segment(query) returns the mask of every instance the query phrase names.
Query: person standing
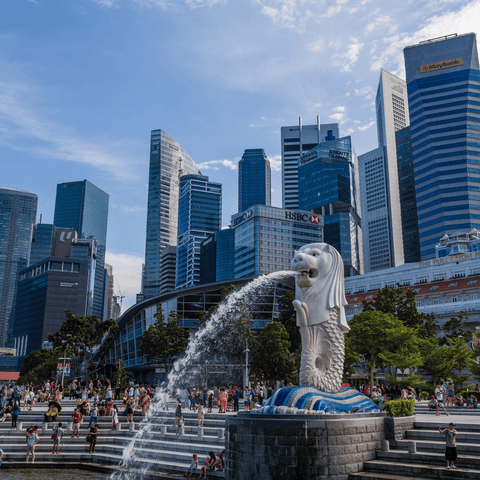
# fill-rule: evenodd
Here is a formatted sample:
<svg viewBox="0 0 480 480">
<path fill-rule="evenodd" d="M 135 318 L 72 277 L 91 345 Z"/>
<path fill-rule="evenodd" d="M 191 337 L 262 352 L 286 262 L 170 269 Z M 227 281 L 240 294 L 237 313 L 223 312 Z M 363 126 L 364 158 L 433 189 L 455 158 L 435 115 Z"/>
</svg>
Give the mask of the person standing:
<svg viewBox="0 0 480 480">
<path fill-rule="evenodd" d="M 443 401 L 444 395 L 443 391 L 444 389 L 439 384 L 435 390 L 436 400 L 437 400 L 436 413 L 437 417 L 439 414 L 439 408 L 442 408 L 446 416 L 450 415 L 446 411 Z"/>
<path fill-rule="evenodd" d="M 98 424 L 95 424 L 94 426 L 90 428 L 89 435 L 88 434 L 90 447 L 89 449 L 89 453 L 92 454 L 96 453 L 95 451 L 95 447 L 97 442 L 98 432 Z"/>
<path fill-rule="evenodd" d="M 203 403 L 203 399 L 198 405 L 198 425 L 199 427 L 203 427 L 204 423 L 204 416 Z"/>
<path fill-rule="evenodd" d="M 451 422 L 448 429 L 442 429 L 440 425 L 438 425 L 439 433 L 445 435 L 446 443 L 446 450 L 445 455 L 447 463 L 447 469 L 451 468 L 456 469 L 455 463 L 457 458 L 456 439 L 458 433 L 453 422 Z"/>
<path fill-rule="evenodd" d="M 93 424 L 97 424 L 98 422 L 98 410 L 97 403 L 95 403 L 90 413 L 90 417 L 89 428 L 91 428 Z"/>
<path fill-rule="evenodd" d="M 34 463 L 35 459 L 35 445 L 38 443 L 39 439 L 38 435 L 36 430 L 33 430 L 33 431 L 29 433 L 27 441 L 27 452 L 26 461 L 28 464 L 30 453 L 32 457 L 32 463 Z"/>
<path fill-rule="evenodd" d="M 112 430 L 115 431 L 117 426 L 119 422 L 118 417 L 118 410 L 116 406 L 114 404 L 111 415 L 112 417 Z"/>
<path fill-rule="evenodd" d="M 73 423 L 72 424 L 72 437 L 70 438 L 74 438 L 76 432 L 77 438 L 79 438 L 79 428 L 83 419 L 83 415 L 75 408 L 73 413 L 72 416 Z"/>
<path fill-rule="evenodd" d="M 175 409 L 175 422 L 174 424 L 177 436 L 179 433 L 179 426 L 180 428 L 180 435 L 181 433 L 181 426 L 183 422 L 182 408 L 182 404 L 180 398 L 177 397 Z"/>
<path fill-rule="evenodd" d="M 53 447 L 52 454 L 59 454 L 59 450 L 60 442 L 64 435 L 64 429 L 60 428 L 62 427 L 62 423 L 60 422 L 57 427 L 52 428 L 53 432 L 52 437 L 51 437 L 53 441 Z"/>
<path fill-rule="evenodd" d="M 234 412 L 238 412 L 239 408 L 239 391 L 237 387 L 238 386 L 234 386 L 233 392 L 234 396 L 234 406 L 233 410 Z"/>
<path fill-rule="evenodd" d="M 20 412 L 20 408 L 19 403 L 16 402 L 18 401 L 15 401 L 11 411 L 12 425 L 12 430 L 17 430 L 17 424 L 18 416 Z"/>
<path fill-rule="evenodd" d="M 4 450 L 0 449 L 0 469 L 1 467 L 1 466 L 3 462 L 3 451 Z"/>
</svg>

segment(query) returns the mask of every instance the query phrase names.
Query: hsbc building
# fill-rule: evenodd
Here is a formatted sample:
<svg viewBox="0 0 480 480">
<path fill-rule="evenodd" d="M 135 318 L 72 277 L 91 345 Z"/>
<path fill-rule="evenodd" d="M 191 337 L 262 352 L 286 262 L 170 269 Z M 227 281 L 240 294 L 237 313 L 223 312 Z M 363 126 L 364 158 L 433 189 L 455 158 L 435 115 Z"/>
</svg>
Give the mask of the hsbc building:
<svg viewBox="0 0 480 480">
<path fill-rule="evenodd" d="M 282 270 L 289 270 L 291 260 L 295 251 L 307 243 L 323 242 L 323 231 L 324 225 L 323 216 L 302 210 L 292 210 L 262 205 L 253 205 L 248 209 L 231 216 L 231 227 L 234 231 L 234 264 L 235 278 L 239 278 L 260 275 Z"/>
</svg>

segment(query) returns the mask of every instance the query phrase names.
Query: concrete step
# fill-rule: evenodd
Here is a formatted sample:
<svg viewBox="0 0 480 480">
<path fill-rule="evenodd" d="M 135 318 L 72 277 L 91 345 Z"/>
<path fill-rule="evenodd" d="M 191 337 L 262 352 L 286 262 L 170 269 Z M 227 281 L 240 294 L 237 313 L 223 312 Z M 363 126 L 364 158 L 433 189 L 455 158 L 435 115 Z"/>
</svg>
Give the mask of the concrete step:
<svg viewBox="0 0 480 480">
<path fill-rule="evenodd" d="M 417 451 L 429 451 L 437 453 L 438 452 L 444 453 L 445 449 L 445 442 L 443 441 L 419 440 L 415 440 L 416 446 Z M 458 452 L 467 455 L 480 455 L 480 446 L 476 443 L 465 443 L 457 441 L 457 446 Z M 408 449 L 408 445 L 412 440 L 401 440 L 396 442 L 396 449 L 406 450 Z"/>
<path fill-rule="evenodd" d="M 426 480 L 425 476 L 424 478 L 405 476 L 395 475 L 388 473 L 389 474 L 375 472 L 371 472 L 363 471 L 364 472 L 353 473 L 349 474 L 349 480 Z"/>
<path fill-rule="evenodd" d="M 414 479 L 427 479 L 456 480 L 480 480 L 480 473 L 478 470 L 463 468 L 451 469 L 447 469 L 445 463 L 443 466 L 387 461 L 377 459 L 377 460 L 368 461 L 364 463 L 365 472 L 386 475 L 394 475 Z M 389 478 L 394 478 L 390 476 Z"/>
<path fill-rule="evenodd" d="M 441 434 L 436 430 L 429 431 L 425 430 L 409 430 L 404 433 L 407 440 L 414 440 L 429 441 L 436 442 L 443 439 Z M 459 428 L 459 434 L 456 441 L 469 444 L 471 443 L 480 444 L 480 433 L 469 433 L 471 432 L 464 433 Z"/>
<path fill-rule="evenodd" d="M 440 424 L 446 428 L 450 422 L 449 418 L 438 419 L 435 423 L 429 422 L 420 422 L 418 421 L 414 423 L 415 430 L 425 430 L 434 431 L 438 432 L 437 425 Z M 471 423 L 467 418 L 461 422 L 456 422 L 456 426 L 457 430 L 464 432 L 468 432 L 475 433 L 475 432 L 480 433 L 480 424 Z"/>
<path fill-rule="evenodd" d="M 376 459 L 390 462 L 429 465 L 446 465 L 445 456 L 445 449 L 441 452 L 425 452 L 409 453 L 405 451 L 392 450 L 388 452 L 380 451 L 377 452 Z M 457 466 L 463 468 L 480 470 L 480 458 L 475 455 L 466 455 L 462 452 L 458 451 Z"/>
</svg>

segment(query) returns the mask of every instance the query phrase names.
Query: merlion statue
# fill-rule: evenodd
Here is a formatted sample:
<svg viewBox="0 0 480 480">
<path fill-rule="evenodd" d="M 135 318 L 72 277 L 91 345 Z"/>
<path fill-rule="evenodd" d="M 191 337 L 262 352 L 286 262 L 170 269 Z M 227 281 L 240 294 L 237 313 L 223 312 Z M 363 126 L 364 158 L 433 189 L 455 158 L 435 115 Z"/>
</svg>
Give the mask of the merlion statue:
<svg viewBox="0 0 480 480">
<path fill-rule="evenodd" d="M 315 387 L 328 392 L 339 392 L 342 382 L 345 347 L 344 342 L 344 333 L 349 330 L 343 306 L 347 304 L 344 291 L 344 265 L 340 255 L 336 249 L 326 243 L 315 243 L 306 245 L 296 251 L 290 267 L 298 273 L 296 281 L 296 299 L 293 303 L 297 316 L 297 324 L 300 328 L 302 343 L 302 349 L 300 371 L 300 385 Z"/>
</svg>

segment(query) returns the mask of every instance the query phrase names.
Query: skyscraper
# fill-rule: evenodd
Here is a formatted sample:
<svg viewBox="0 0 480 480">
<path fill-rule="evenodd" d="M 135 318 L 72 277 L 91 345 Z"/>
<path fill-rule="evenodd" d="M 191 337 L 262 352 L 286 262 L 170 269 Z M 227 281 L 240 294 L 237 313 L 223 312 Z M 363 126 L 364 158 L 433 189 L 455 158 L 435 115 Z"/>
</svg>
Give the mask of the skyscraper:
<svg viewBox="0 0 480 480">
<path fill-rule="evenodd" d="M 383 218 L 388 222 L 380 221 L 376 227 L 378 232 L 382 236 L 388 236 L 389 240 L 388 248 L 385 244 L 382 249 L 389 250 L 384 260 L 389 258 L 389 262 L 378 263 L 378 259 L 375 265 L 369 266 L 365 263 L 366 271 L 377 270 L 381 268 L 395 267 L 404 263 L 403 241 L 399 195 L 395 132 L 409 125 L 409 120 L 407 90 L 405 81 L 382 69 L 378 86 L 375 105 L 376 109 L 377 132 L 378 138 L 378 147 L 384 148 L 384 181 L 386 194 Z"/>
<path fill-rule="evenodd" d="M 421 261 L 416 199 L 412 151 L 410 131 L 410 127 L 406 127 L 396 132 L 398 172 L 402 225 L 404 252 L 405 263 L 412 263 Z"/>
<path fill-rule="evenodd" d="M 33 227 L 36 219 L 37 203 L 37 196 L 31 193 L 7 188 L 0 188 L 0 347 L 5 347 L 11 336 L 13 320 L 15 301 L 19 272 L 28 265 Z"/>
<path fill-rule="evenodd" d="M 58 184 L 57 188 L 54 219 L 54 225 L 58 228 L 70 228 L 75 230 L 82 239 L 94 238 L 97 242 L 97 252 L 95 274 L 95 283 L 92 313 L 102 320 L 105 320 L 107 306 L 105 300 L 106 277 L 104 270 L 108 214 L 109 195 L 105 192 L 87 180 L 71 182 Z"/>
<path fill-rule="evenodd" d="M 417 45 L 409 46 L 404 49 L 410 116 L 412 154 L 416 194 L 420 247 L 422 260 L 435 258 L 435 245 L 444 234 L 468 233 L 471 229 L 480 227 L 480 170 L 479 166 L 480 144 L 478 133 L 480 129 L 480 104 L 479 99 L 480 77 L 476 38 L 475 34 L 453 35 L 425 41 Z"/>
<path fill-rule="evenodd" d="M 362 229 L 360 215 L 361 211 L 360 202 L 358 161 L 351 140 L 351 136 L 324 141 L 300 157 L 298 170 L 299 202 L 301 210 L 312 210 L 324 217 L 324 241 L 338 250 L 344 262 L 345 276 L 351 276 L 363 273 Z"/>
<path fill-rule="evenodd" d="M 222 190 L 222 184 L 210 182 L 208 177 L 197 174 L 190 174 L 180 176 L 180 187 L 178 211 L 178 236 L 176 282 L 176 289 L 185 288 L 199 284 L 200 278 L 200 250 L 202 241 L 212 234 L 220 230 L 221 226 Z"/>
<path fill-rule="evenodd" d="M 246 149 L 238 166 L 239 170 L 238 183 L 238 212 L 242 211 L 255 204 L 271 206 L 271 174 L 270 163 L 263 149 Z"/>
<path fill-rule="evenodd" d="M 388 174 L 386 148 L 380 147 L 358 157 L 361 201 L 361 212 L 363 239 L 363 246 L 365 273 L 391 267 L 393 262 L 393 251 L 389 204 L 388 187 Z"/>
<path fill-rule="evenodd" d="M 151 134 L 150 149 L 150 162 L 148 196 L 146 235 L 145 264 L 143 279 L 143 298 L 149 298 L 159 293 L 161 286 L 162 273 L 161 264 L 161 252 L 167 246 L 177 246 L 178 209 L 179 193 L 179 174 L 199 174 L 200 172 L 187 152 L 171 137 L 161 130 L 153 130 Z"/>
<path fill-rule="evenodd" d="M 299 189 L 298 182 L 298 160 L 301 155 L 307 152 L 324 140 L 332 140 L 340 137 L 338 124 L 326 124 L 320 125 L 320 119 L 317 115 L 317 125 L 303 125 L 302 121 L 302 117 L 299 117 L 299 125 L 282 127 L 281 132 L 282 172 L 282 204 L 283 208 L 292 209 L 299 209 L 299 204 L 298 194 Z"/>
</svg>

